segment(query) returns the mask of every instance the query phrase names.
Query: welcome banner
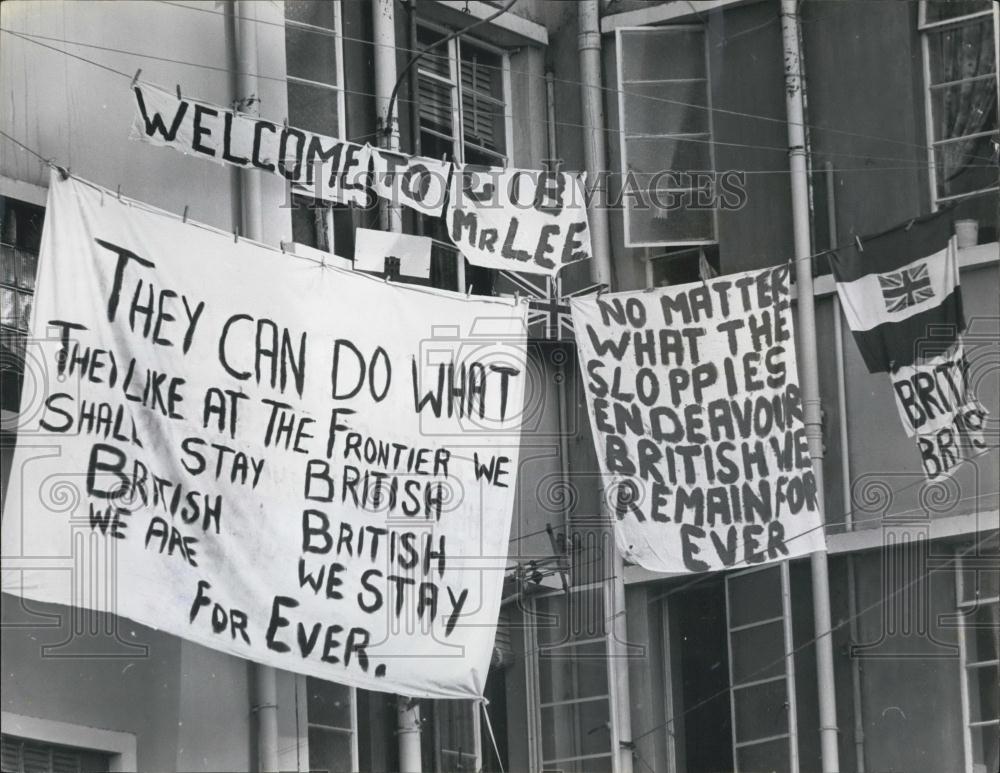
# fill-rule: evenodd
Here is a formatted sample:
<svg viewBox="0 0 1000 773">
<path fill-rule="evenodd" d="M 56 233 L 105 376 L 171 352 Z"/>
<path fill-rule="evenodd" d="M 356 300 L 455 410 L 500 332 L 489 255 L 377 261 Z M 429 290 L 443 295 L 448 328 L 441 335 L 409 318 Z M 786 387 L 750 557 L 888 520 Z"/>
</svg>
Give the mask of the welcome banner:
<svg viewBox="0 0 1000 773">
<path fill-rule="evenodd" d="M 196 155 L 221 164 L 254 169 L 283 176 L 297 193 L 332 202 L 371 205 L 370 194 L 367 186 L 370 158 L 370 147 L 328 137 L 177 95 L 150 84 L 136 83 L 133 87 L 136 110 L 130 138 L 172 148 L 186 154 Z"/>
<path fill-rule="evenodd" d="M 42 391 L 37 401 L 26 394 L 3 519 L 3 590 L 27 598 L 113 613 L 240 657 L 357 687 L 431 697 L 471 697 L 480 694 L 489 665 L 501 594 L 517 464 L 525 364 L 525 304 L 402 287 L 273 251 L 209 231 L 54 175 L 50 187 L 28 359 Z"/>
<path fill-rule="evenodd" d="M 489 268 L 554 276 L 565 266 L 591 257 L 591 241 L 586 207 L 579 175 L 557 172 L 487 167 L 456 166 L 451 182 L 446 218 L 449 237 L 470 263 Z"/>
<path fill-rule="evenodd" d="M 647 292 L 625 293 L 572 299 L 571 307 L 597 454 L 605 477 L 608 507 L 615 521 L 616 543 L 626 559 L 656 572 L 696 572 L 755 565 L 826 549 L 819 499 L 806 438 L 798 384 L 787 266 Z"/>
</svg>

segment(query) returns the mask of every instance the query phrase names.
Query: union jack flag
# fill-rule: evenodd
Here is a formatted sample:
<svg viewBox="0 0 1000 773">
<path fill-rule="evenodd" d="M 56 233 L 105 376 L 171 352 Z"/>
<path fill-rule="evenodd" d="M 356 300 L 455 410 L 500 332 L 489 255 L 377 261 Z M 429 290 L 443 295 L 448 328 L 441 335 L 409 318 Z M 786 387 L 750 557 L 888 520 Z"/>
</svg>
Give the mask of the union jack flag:
<svg viewBox="0 0 1000 773">
<path fill-rule="evenodd" d="M 530 337 L 549 340 L 564 341 L 574 341 L 574 333 L 571 316 L 569 299 L 594 293 L 607 289 L 606 285 L 601 284 L 591 285 L 564 293 L 561 278 L 539 277 L 508 271 L 497 271 L 498 275 L 511 285 L 514 291 L 526 296 L 529 300 L 528 325 Z"/>
<path fill-rule="evenodd" d="M 878 276 L 886 309 L 889 313 L 902 311 L 910 307 L 934 298 L 934 291 L 930 280 L 926 263 L 921 263 L 916 266 L 888 274 Z"/>
</svg>

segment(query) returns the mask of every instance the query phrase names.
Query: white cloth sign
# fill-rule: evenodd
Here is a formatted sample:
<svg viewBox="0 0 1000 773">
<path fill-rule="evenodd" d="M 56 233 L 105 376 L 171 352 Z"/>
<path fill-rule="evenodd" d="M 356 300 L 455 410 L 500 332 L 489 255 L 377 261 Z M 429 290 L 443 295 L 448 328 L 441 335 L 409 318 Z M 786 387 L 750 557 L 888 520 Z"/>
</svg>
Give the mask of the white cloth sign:
<svg viewBox="0 0 1000 773">
<path fill-rule="evenodd" d="M 173 149 L 220 163 L 277 174 L 288 180 L 296 193 L 330 202 L 370 205 L 373 201 L 367 185 L 371 152 L 368 146 L 327 137 L 188 98 L 182 98 L 150 84 L 136 83 L 133 87 L 136 109 L 130 138 Z"/>
<path fill-rule="evenodd" d="M 279 253 L 118 200 L 83 183 L 52 176 L 28 357 L 48 374 L 41 403 L 19 432 L 3 521 L 3 590 L 26 598 L 107 611 L 236 656 L 357 687 L 428 697 L 470 697 L 480 694 L 490 662 L 505 566 L 517 463 L 525 365 L 525 304 L 398 286 Z"/>
<path fill-rule="evenodd" d="M 424 214 L 440 217 L 443 212 L 452 166 L 451 162 L 403 154 L 371 147 L 372 169 L 372 188 L 376 194 L 396 205 L 404 204 Z"/>
<path fill-rule="evenodd" d="M 694 572 L 760 564 L 825 549 L 820 506 L 805 433 L 797 376 L 787 266 L 647 292 L 623 293 L 570 300 L 596 448 L 606 486 L 605 499 L 614 520 L 617 546 L 626 559 L 658 572 Z"/>
<path fill-rule="evenodd" d="M 591 243 L 586 207 L 579 176 L 574 174 L 533 170 L 456 166 L 452 178 L 446 216 L 449 237 L 470 263 L 484 267 L 518 272 L 554 275 L 567 264 L 591 258 Z"/>
<path fill-rule="evenodd" d="M 378 231 L 371 229 L 357 228 L 355 232 L 355 248 L 354 269 L 381 273 L 386 271 L 386 259 L 394 259 L 399 261 L 399 274 L 426 279 L 430 277 L 432 241 L 429 237 L 392 232 Z"/>
<path fill-rule="evenodd" d="M 983 432 L 988 412 L 976 397 L 968 382 L 969 365 L 961 342 L 939 355 L 889 373 L 901 421 L 906 432 L 916 443 L 925 475 L 930 482 L 949 476 L 962 461 L 985 452 L 989 447 Z"/>
</svg>

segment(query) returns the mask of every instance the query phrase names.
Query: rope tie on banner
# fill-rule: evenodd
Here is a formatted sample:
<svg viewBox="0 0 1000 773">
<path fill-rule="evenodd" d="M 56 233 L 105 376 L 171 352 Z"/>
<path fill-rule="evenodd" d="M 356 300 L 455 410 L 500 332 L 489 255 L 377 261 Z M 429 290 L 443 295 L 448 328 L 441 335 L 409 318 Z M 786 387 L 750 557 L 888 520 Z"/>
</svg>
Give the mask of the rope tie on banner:
<svg viewBox="0 0 1000 773">
<path fill-rule="evenodd" d="M 493 748 L 501 773 L 505 773 L 501 756 L 488 710 L 489 701 L 484 695 L 484 686 L 481 682 L 479 675 L 478 670 L 472 669 L 473 680 L 479 695 L 477 701 L 481 707 L 483 715 Z"/>
</svg>

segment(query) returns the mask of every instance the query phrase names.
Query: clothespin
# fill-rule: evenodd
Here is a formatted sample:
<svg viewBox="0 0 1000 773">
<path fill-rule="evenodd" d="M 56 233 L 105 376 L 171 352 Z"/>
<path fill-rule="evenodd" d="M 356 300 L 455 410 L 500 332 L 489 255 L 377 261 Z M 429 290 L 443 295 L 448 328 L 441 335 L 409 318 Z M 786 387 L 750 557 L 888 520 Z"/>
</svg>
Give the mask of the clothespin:
<svg viewBox="0 0 1000 773">
<path fill-rule="evenodd" d="M 467 293 L 466 291 L 467 298 L 471 296 L 473 285 L 470 283 L 467 288 Z"/>
<path fill-rule="evenodd" d="M 142 68 L 138 68 L 136 71 L 131 83 L 131 87 L 134 88 L 136 85 L 142 71 Z"/>
<path fill-rule="evenodd" d="M 178 100 L 182 100 L 181 88 L 180 87 L 178 83 L 176 86 L 176 95 Z"/>
<path fill-rule="evenodd" d="M 862 242 L 860 238 L 856 233 L 855 235 L 855 239 L 857 247 L 859 252 L 863 252 L 864 250 Z"/>
<path fill-rule="evenodd" d="M 119 201 L 121 201 L 121 184 L 117 184 L 117 190 L 116 194 Z"/>
<path fill-rule="evenodd" d="M 288 130 L 289 126 L 288 118 L 286 116 L 283 121 L 283 126 L 286 131 Z"/>
<path fill-rule="evenodd" d="M 188 205 L 185 205 L 183 210 L 182 219 L 182 223 L 186 223 L 189 209 Z"/>
<path fill-rule="evenodd" d="M 236 230 L 235 229 L 233 233 L 234 235 L 234 244 L 237 243 L 238 243 L 238 231 Z"/>
<path fill-rule="evenodd" d="M 904 230 L 908 232 L 913 226 L 916 221 L 915 217 L 914 219 L 911 219 L 905 227 Z"/>
<path fill-rule="evenodd" d="M 60 178 L 64 181 L 68 180 L 70 176 L 69 171 L 65 168 L 57 165 L 53 165 L 56 170 L 59 172 Z"/>
</svg>

